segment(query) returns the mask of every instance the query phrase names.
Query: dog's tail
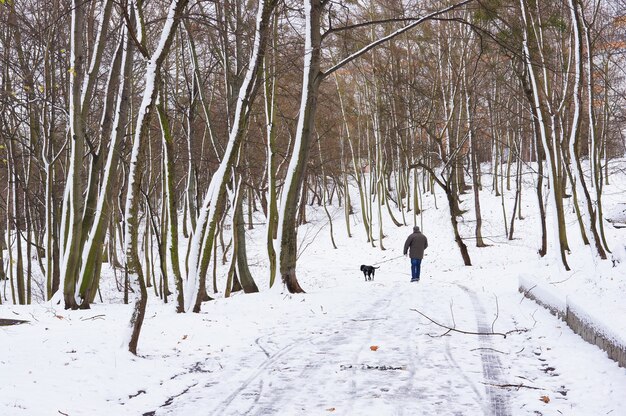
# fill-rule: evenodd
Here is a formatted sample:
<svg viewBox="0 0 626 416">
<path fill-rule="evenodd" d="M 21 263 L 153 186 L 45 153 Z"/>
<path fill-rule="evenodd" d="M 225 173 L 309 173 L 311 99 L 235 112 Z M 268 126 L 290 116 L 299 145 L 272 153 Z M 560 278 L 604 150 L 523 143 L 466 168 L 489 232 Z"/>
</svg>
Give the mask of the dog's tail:
<svg viewBox="0 0 626 416">
<path fill-rule="evenodd" d="M 381 267 L 379 266 L 377 267 L 373 267 L 374 269 L 378 269 Z"/>
</svg>

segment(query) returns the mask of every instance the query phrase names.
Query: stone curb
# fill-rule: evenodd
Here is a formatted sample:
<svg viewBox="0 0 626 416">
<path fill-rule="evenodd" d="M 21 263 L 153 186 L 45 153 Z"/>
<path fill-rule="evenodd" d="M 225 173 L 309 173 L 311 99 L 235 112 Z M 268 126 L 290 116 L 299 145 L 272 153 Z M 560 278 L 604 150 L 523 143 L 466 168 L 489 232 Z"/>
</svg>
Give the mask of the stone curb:
<svg viewBox="0 0 626 416">
<path fill-rule="evenodd" d="M 598 320 L 594 318 L 568 296 L 565 301 L 565 308 L 560 305 L 555 305 L 541 295 L 550 291 L 544 284 L 533 282 L 526 278 L 520 276 L 518 290 L 527 298 L 531 299 L 557 317 L 565 322 L 572 330 L 584 340 L 589 343 L 597 346 L 601 349 L 606 352 L 609 358 L 617 362 L 620 367 L 626 368 L 626 341 L 610 328 L 603 324 Z"/>
</svg>

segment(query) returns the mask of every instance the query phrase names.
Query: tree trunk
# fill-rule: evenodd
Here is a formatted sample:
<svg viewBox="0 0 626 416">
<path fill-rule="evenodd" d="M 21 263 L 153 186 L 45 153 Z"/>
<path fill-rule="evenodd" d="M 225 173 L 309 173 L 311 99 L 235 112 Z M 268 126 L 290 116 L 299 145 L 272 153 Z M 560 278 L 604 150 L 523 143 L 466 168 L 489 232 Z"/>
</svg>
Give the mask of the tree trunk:
<svg viewBox="0 0 626 416">
<path fill-rule="evenodd" d="M 130 103 L 130 76 L 132 68 L 133 44 L 126 30 L 124 28 L 111 69 L 109 81 L 109 95 L 114 95 L 114 88 L 117 83 L 117 100 L 114 112 L 115 116 L 109 130 L 105 125 L 101 130 L 101 138 L 110 135 L 109 150 L 101 180 L 100 189 L 95 206 L 94 215 L 90 225 L 84 224 L 84 229 L 89 229 L 82 253 L 82 261 L 77 288 L 77 295 L 82 298 L 81 308 L 87 307 L 95 295 L 100 277 L 100 264 L 103 245 L 112 210 L 113 190 L 117 184 L 118 168 L 120 158 L 119 154 L 126 129 L 126 125 L 128 121 L 128 111 Z"/>
<path fill-rule="evenodd" d="M 62 256 L 61 277 L 63 281 L 65 309 L 77 309 L 78 305 L 75 298 L 75 289 L 77 281 L 77 269 L 80 258 L 80 252 L 79 248 L 81 235 L 83 200 L 82 162 L 84 154 L 85 139 L 84 135 L 85 129 L 81 111 L 81 86 L 78 77 L 83 74 L 83 68 L 85 59 L 84 42 L 84 21 L 86 4 L 78 0 L 72 0 L 72 27 L 70 47 L 72 51 L 70 62 L 70 114 L 69 114 L 71 145 L 70 164 L 64 198 L 61 230 Z"/>
<path fill-rule="evenodd" d="M 140 296 L 136 301 L 134 311 L 130 323 L 132 330 L 129 343 L 129 351 L 136 355 L 139 336 L 143 322 L 147 300 L 147 290 L 137 251 L 138 201 L 141 179 L 141 165 L 140 150 L 149 126 L 149 114 L 158 93 L 157 84 L 157 79 L 162 64 L 169 51 L 175 33 L 188 0 L 171 0 L 164 28 L 157 49 L 150 58 L 147 65 L 145 77 L 145 88 L 142 103 L 140 107 L 136 124 L 128 178 L 128 188 L 125 207 L 126 211 L 125 226 L 125 242 L 126 264 L 127 268 L 137 273 L 137 278 L 140 288 Z"/>
<path fill-rule="evenodd" d="M 258 5 L 254 47 L 236 105 L 232 126 L 230 130 L 228 146 L 218 169 L 212 178 L 192 238 L 188 284 L 186 290 L 186 311 L 193 308 L 194 312 L 199 312 L 203 295 L 206 291 L 206 276 L 209 261 L 211 256 L 217 222 L 221 216 L 221 210 L 224 204 L 226 184 L 239 153 L 240 145 L 246 130 L 250 113 L 250 108 L 255 98 L 259 83 L 259 69 L 264 57 L 268 38 L 271 18 L 276 4 L 275 0 L 260 0 Z"/>
<path fill-rule="evenodd" d="M 176 287 L 176 310 L 179 314 L 184 312 L 184 302 L 183 281 L 180 269 L 178 246 L 178 210 L 176 205 L 175 188 L 175 176 L 174 161 L 172 161 L 174 144 L 169 125 L 169 121 L 164 106 L 164 98 L 157 105 L 162 135 L 164 165 L 165 193 L 166 200 L 162 202 L 166 205 L 166 210 L 168 218 L 169 231 L 166 236 L 164 229 L 162 232 L 162 237 L 167 244 Z"/>
<path fill-rule="evenodd" d="M 322 7 L 320 0 L 304 0 L 305 20 L 305 43 L 304 66 L 300 107 L 293 150 L 284 185 L 280 207 L 278 238 L 280 243 L 279 260 L 279 268 L 283 282 L 290 293 L 303 293 L 296 275 L 297 245 L 296 210 L 300 192 L 305 192 L 303 186 L 311 141 L 313 133 L 319 88 L 322 78 L 320 70 L 320 47 L 321 43 L 320 22 Z"/>
<path fill-rule="evenodd" d="M 470 99 L 470 91 L 467 90 L 468 87 L 467 76 L 464 69 L 466 89 L 465 94 L 465 105 L 467 120 L 468 136 L 470 155 L 470 160 L 472 176 L 472 187 L 474 199 L 474 203 L 476 222 L 475 229 L 476 247 L 485 247 L 486 245 L 483 240 L 482 235 L 482 220 L 479 190 L 479 182 L 477 164 L 476 144 L 474 135 L 473 116 L 473 112 Z"/>
<path fill-rule="evenodd" d="M 458 246 L 465 266 L 471 266 L 471 260 L 466 245 L 463 241 L 460 235 L 458 228 L 458 222 L 456 217 L 455 208 L 455 202 L 456 198 L 452 191 L 451 187 L 449 185 L 444 188 L 444 190 L 446 193 L 449 208 L 450 212 L 450 217 L 456 242 Z"/>
<path fill-rule="evenodd" d="M 246 240 L 244 219 L 243 210 L 243 196 L 245 193 L 245 187 L 240 180 L 237 191 L 233 224 L 234 252 L 236 256 L 236 269 L 240 284 L 245 293 L 257 293 L 259 290 L 255 282 L 249 269 L 246 247 Z"/>
<path fill-rule="evenodd" d="M 582 36 L 580 32 L 580 14 L 577 3 L 573 0 L 569 0 L 573 31 L 575 69 L 574 92 L 574 116 L 572 121 L 571 134 L 569 141 L 570 163 L 575 178 L 572 186 L 578 188 L 578 193 L 585 202 L 586 211 L 582 217 L 585 224 L 585 228 L 589 230 L 594 245 L 598 255 L 602 260 L 607 258 L 603 245 L 597 230 L 596 213 L 594 210 L 592 200 L 585 181 L 580 160 L 579 150 L 579 142 L 581 121 L 580 117 L 581 109 L 581 90 L 583 65 L 582 56 Z M 593 150 L 590 149 L 591 153 L 593 159 Z"/>
<path fill-rule="evenodd" d="M 549 176 L 552 192 L 551 204 L 553 209 L 556 214 L 556 223 L 554 228 L 555 238 L 558 242 L 561 260 L 564 267 L 568 272 L 570 269 L 566 260 L 567 241 L 562 199 L 562 191 L 561 182 L 559 175 L 560 164 L 557 158 L 559 152 L 555 147 L 555 131 L 549 138 L 546 128 L 544 115 L 540 97 L 541 93 L 535 71 L 530 59 L 530 50 L 528 44 L 529 34 L 529 26 L 526 5 L 526 0 L 520 0 L 524 24 L 523 31 L 524 40 L 525 68 L 528 72 L 533 100 L 532 105 L 534 109 L 533 113 L 537 118 L 537 124 L 539 128 L 539 134 L 548 163 L 550 170 Z M 554 122 L 551 123 L 554 131 Z"/>
</svg>

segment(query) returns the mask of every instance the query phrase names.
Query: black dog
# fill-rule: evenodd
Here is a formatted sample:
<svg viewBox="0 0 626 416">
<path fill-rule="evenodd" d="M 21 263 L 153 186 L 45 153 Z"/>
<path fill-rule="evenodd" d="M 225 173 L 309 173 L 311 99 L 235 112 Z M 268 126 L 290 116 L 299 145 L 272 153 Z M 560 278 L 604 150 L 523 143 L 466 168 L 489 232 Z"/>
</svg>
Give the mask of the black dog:
<svg viewBox="0 0 626 416">
<path fill-rule="evenodd" d="M 374 280 L 375 270 L 379 268 L 380 267 L 375 267 L 368 265 L 362 265 L 361 264 L 360 269 L 363 273 L 366 281 L 371 280 L 369 281 Z"/>
</svg>

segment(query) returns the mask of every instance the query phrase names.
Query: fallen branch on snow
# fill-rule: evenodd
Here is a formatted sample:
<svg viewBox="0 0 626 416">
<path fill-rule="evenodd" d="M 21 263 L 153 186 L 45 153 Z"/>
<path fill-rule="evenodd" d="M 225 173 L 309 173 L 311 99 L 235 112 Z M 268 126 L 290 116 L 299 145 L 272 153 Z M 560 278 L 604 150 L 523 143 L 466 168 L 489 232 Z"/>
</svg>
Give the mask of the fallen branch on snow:
<svg viewBox="0 0 626 416">
<path fill-rule="evenodd" d="M 359 322 L 366 321 L 374 321 L 383 320 L 387 320 L 387 318 L 369 318 L 367 319 L 351 319 L 351 321 Z"/>
<path fill-rule="evenodd" d="M 470 351 L 485 350 L 497 352 L 503 354 L 507 354 L 504 352 L 493 348 L 485 347 L 481 347 L 479 348 L 475 348 L 470 350 Z"/>
<path fill-rule="evenodd" d="M 22 324 L 27 323 L 30 321 L 24 320 L 12 319 L 8 319 L 0 318 L 0 326 L 9 326 Z"/>
<path fill-rule="evenodd" d="M 104 319 L 105 315 L 103 314 L 99 314 L 101 315 L 96 315 L 91 317 L 85 318 L 81 318 L 81 321 L 93 320 L 100 319 Z"/>
<path fill-rule="evenodd" d="M 399 366 L 377 365 L 373 365 L 362 364 L 358 365 L 340 365 L 341 370 L 353 369 L 374 370 L 384 371 L 397 370 L 406 370 L 406 366 Z"/>
<path fill-rule="evenodd" d="M 448 330 L 446 333 L 453 331 L 456 332 L 469 335 L 492 336 L 496 335 L 503 336 L 505 339 L 509 334 L 516 333 L 527 332 L 529 329 L 517 329 L 508 331 L 504 333 L 496 332 L 475 332 L 462 330 L 447 326 L 437 322 L 420 311 L 412 308 L 411 310 L 416 312 L 433 323 L 443 328 Z"/>
<path fill-rule="evenodd" d="M 494 387 L 503 388 L 515 388 L 518 390 L 522 388 L 524 388 L 536 390 L 544 390 L 541 388 L 532 386 L 528 386 L 521 383 L 519 384 L 498 384 L 483 382 L 480 383 L 482 384 Z"/>
</svg>

